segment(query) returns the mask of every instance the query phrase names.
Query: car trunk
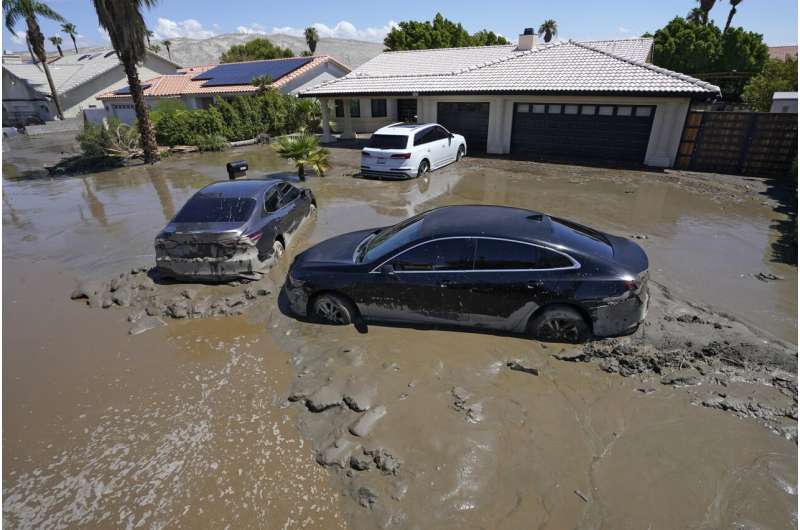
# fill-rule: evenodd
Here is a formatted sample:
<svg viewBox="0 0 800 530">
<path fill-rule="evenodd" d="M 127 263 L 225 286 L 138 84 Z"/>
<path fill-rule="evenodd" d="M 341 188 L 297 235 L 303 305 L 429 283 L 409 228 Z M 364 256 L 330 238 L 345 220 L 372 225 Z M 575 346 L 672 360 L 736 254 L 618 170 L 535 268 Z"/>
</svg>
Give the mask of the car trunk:
<svg viewBox="0 0 800 530">
<path fill-rule="evenodd" d="M 241 238 L 242 232 L 240 223 L 181 223 L 175 225 L 175 230 L 161 240 L 157 246 L 158 253 L 173 259 L 229 259 L 235 256 L 237 252 L 244 251 L 252 247 L 252 243 Z"/>
</svg>

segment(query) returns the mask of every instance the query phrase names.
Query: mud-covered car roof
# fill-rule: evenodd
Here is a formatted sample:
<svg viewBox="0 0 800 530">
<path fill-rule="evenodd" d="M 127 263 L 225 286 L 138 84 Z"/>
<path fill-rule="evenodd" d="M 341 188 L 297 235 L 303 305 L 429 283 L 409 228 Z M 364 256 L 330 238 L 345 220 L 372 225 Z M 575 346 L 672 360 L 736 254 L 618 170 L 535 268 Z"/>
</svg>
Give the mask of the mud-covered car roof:
<svg viewBox="0 0 800 530">
<path fill-rule="evenodd" d="M 236 180 L 220 181 L 210 184 L 198 191 L 198 194 L 211 195 L 215 195 L 221 197 L 249 197 L 256 198 L 264 192 L 282 181 L 277 179 L 244 179 L 240 180 Z"/>
</svg>

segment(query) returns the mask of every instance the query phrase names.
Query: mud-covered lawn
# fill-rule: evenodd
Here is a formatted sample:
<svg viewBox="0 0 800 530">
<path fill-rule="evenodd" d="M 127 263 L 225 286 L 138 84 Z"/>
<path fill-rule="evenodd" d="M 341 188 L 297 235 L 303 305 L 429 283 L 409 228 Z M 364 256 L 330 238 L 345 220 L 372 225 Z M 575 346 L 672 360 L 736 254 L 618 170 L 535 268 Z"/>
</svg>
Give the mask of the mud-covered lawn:
<svg viewBox="0 0 800 530">
<path fill-rule="evenodd" d="M 59 139 L 23 139 L 4 143 L 4 522 L 14 528 L 135 526 L 330 527 L 653 528 L 797 527 L 796 265 L 785 252 L 781 196 L 772 183 L 721 175 L 628 171 L 471 158 L 416 181 L 386 182 L 357 178 L 358 150 L 333 149 L 331 175 L 307 181 L 321 205 L 318 214 L 294 239 L 284 259 L 261 280 L 237 285 L 166 285 L 151 274 L 154 235 L 197 188 L 223 176 L 228 159 L 248 159 L 252 177 L 289 169 L 266 147 L 175 157 L 155 165 L 52 180 L 37 171 Z M 650 254 L 652 300 L 647 323 L 633 336 L 574 347 L 498 335 L 369 325 L 367 332 L 300 322 L 288 315 L 279 293 L 290 258 L 309 245 L 344 231 L 389 224 L 429 208 L 454 203 L 509 204 L 559 215 L 637 240 Z"/>
</svg>

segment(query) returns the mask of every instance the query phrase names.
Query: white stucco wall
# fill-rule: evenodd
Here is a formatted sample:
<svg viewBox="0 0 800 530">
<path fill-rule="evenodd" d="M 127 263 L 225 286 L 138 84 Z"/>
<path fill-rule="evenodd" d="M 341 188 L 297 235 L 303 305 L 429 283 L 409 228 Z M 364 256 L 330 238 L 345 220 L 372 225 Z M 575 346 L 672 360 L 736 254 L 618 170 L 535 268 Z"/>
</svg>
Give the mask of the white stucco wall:
<svg viewBox="0 0 800 530">
<path fill-rule="evenodd" d="M 558 96 L 418 96 L 418 117 L 420 123 L 437 121 L 437 107 L 439 102 L 453 101 L 470 102 L 488 102 L 490 106 L 487 152 L 493 154 L 508 154 L 510 150 L 514 102 L 607 104 L 626 105 L 654 105 L 656 109 L 644 164 L 655 167 L 671 167 L 674 163 L 690 101 L 688 97 L 667 98 L 647 97 Z M 396 98 L 387 98 L 390 103 L 386 106 L 393 110 L 387 119 L 379 120 L 365 118 L 365 111 L 369 113 L 369 98 L 359 98 L 361 102 L 361 118 L 351 118 L 355 132 L 364 133 L 372 132 L 381 126 L 396 120 Z M 338 130 L 343 130 L 344 118 L 335 118 Z M 345 104 L 346 113 L 348 108 Z"/>
</svg>

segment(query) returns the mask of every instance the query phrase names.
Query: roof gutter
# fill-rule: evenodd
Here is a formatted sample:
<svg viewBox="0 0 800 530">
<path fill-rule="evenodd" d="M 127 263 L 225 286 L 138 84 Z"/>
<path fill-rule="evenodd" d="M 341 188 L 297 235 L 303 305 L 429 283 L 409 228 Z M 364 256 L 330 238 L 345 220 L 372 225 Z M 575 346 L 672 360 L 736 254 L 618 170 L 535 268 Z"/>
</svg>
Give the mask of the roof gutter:
<svg viewBox="0 0 800 530">
<path fill-rule="evenodd" d="M 692 91 L 666 91 L 662 92 L 644 91 L 578 91 L 556 90 L 533 90 L 503 91 L 480 90 L 476 91 L 432 91 L 421 92 L 417 91 L 355 92 L 349 92 L 301 93 L 298 97 L 307 98 L 334 97 L 339 98 L 372 97 L 389 97 L 393 96 L 412 97 L 435 96 L 589 96 L 612 97 L 626 96 L 651 97 L 687 97 L 707 99 L 716 97 L 717 93 L 709 91 L 700 92 Z"/>
</svg>

